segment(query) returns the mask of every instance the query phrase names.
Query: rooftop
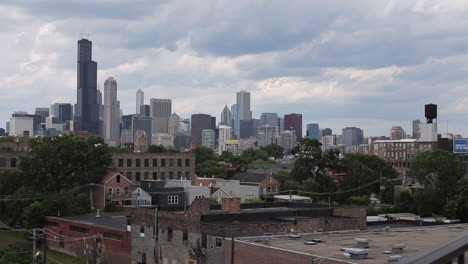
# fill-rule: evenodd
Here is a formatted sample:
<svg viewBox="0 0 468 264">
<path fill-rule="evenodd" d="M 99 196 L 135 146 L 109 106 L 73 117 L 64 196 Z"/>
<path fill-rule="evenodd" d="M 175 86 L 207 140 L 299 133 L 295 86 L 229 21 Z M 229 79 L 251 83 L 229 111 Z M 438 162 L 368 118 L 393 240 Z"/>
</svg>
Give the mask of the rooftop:
<svg viewBox="0 0 468 264">
<path fill-rule="evenodd" d="M 388 232 L 384 229 L 376 229 L 358 232 L 359 231 L 342 231 L 326 233 L 304 234 L 299 238 L 291 238 L 288 236 L 269 236 L 246 238 L 240 238 L 236 240 L 287 250 L 344 261 L 346 263 L 372 264 L 387 263 L 389 255 L 400 255 L 404 257 L 410 256 L 419 251 L 429 249 L 454 237 L 455 237 L 468 228 L 468 224 L 457 224 L 455 225 L 448 225 L 425 227 L 416 227 L 390 228 Z M 356 238 L 368 239 L 369 243 L 368 254 L 368 259 L 351 259 L 343 254 L 342 248 L 356 248 Z M 384 254 L 383 251 L 392 251 L 392 244 L 404 244 L 404 252 L 396 254 Z M 303 243 L 306 241 L 310 241 L 317 238 L 321 241 L 313 245 L 307 245 Z"/>
<path fill-rule="evenodd" d="M 69 221 L 73 222 L 92 226 L 96 226 L 123 231 L 126 231 L 127 220 L 127 216 L 130 214 L 126 212 L 115 212 L 113 213 L 100 213 L 100 217 L 96 217 L 96 213 L 92 213 L 75 216 L 68 216 L 62 217 L 48 216 L 49 219 L 57 219 Z"/>
</svg>

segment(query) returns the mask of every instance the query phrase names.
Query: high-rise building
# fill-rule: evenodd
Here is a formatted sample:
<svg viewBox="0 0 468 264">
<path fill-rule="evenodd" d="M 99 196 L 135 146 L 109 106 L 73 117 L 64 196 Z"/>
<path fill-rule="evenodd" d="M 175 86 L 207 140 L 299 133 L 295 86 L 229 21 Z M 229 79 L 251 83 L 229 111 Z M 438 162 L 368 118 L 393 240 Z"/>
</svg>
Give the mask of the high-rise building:
<svg viewBox="0 0 468 264">
<path fill-rule="evenodd" d="M 241 138 L 245 138 L 256 137 L 257 135 L 257 127 L 259 126 L 260 122 L 260 120 L 258 119 L 243 119 L 245 120 L 240 120 L 240 133 L 239 137 Z"/>
<path fill-rule="evenodd" d="M 318 123 L 314 123 L 310 124 L 307 124 L 306 127 L 306 135 L 308 138 L 320 140 L 321 138 L 320 132 L 319 125 Z"/>
<path fill-rule="evenodd" d="M 257 128 L 257 134 L 258 146 L 260 147 L 272 144 L 277 144 L 277 139 L 279 134 L 278 131 L 278 127 L 276 126 L 264 125 L 266 126 L 261 126 Z"/>
<path fill-rule="evenodd" d="M 11 124 L 8 120 L 8 122 L 6 122 L 5 130 L 6 134 L 9 134 L 10 132 Z"/>
<path fill-rule="evenodd" d="M 279 118 L 278 119 L 278 123 L 279 133 L 281 133 L 285 130 L 284 127 L 284 119 L 285 118 L 281 117 Z"/>
<path fill-rule="evenodd" d="M 50 105 L 49 116 L 51 117 L 55 117 L 56 119 L 56 123 L 61 124 L 65 123 L 68 121 L 73 120 L 73 108 L 71 104 L 69 103 L 55 103 Z"/>
<path fill-rule="evenodd" d="M 223 125 L 228 126 L 232 125 L 231 124 L 232 117 L 231 112 L 228 106 L 226 104 L 222 111 L 221 116 L 220 124 Z"/>
<path fill-rule="evenodd" d="M 6 134 L 6 133 L 4 128 L 0 128 L 0 136 L 5 136 Z"/>
<path fill-rule="evenodd" d="M 169 117 L 168 122 L 168 133 L 172 135 L 174 135 L 180 132 L 180 130 L 181 118 L 175 113 L 174 113 Z"/>
<path fill-rule="evenodd" d="M 41 129 L 41 116 L 39 115 L 28 114 L 27 112 L 21 111 L 15 111 L 12 115 L 13 118 L 19 117 L 26 118 L 31 118 L 33 121 L 33 128 L 32 130 L 28 130 L 30 133 L 30 135 L 36 135 L 39 129 L 40 131 Z M 16 125 L 15 130 L 18 130 L 18 127 L 22 127 L 23 121 L 26 119 L 17 119 L 19 120 L 17 124 Z M 13 125 L 10 119 L 11 128 L 11 132 L 13 132 Z M 22 131 L 21 134 L 22 136 Z"/>
<path fill-rule="evenodd" d="M 202 143 L 202 146 L 213 149 L 215 148 L 215 131 L 212 129 L 203 129 L 201 134 L 202 140 L 201 145 Z"/>
<path fill-rule="evenodd" d="M 421 123 L 422 122 L 418 119 L 412 121 L 412 138 L 414 139 L 418 139 L 419 137 L 420 132 L 419 127 L 419 126 Z"/>
<path fill-rule="evenodd" d="M 190 135 L 189 135 L 185 133 L 179 133 L 174 136 L 174 146 L 177 150 L 184 151 L 190 149 L 191 139 Z"/>
<path fill-rule="evenodd" d="M 400 126 L 393 126 L 390 131 L 390 139 L 393 140 L 397 140 L 404 139 L 406 138 L 406 134 L 402 127 Z"/>
<path fill-rule="evenodd" d="M 191 130 L 190 121 L 190 119 L 181 119 L 180 126 L 180 131 L 183 133 L 190 134 Z"/>
<path fill-rule="evenodd" d="M 150 117 L 146 117 L 139 115 L 133 115 L 132 118 L 132 130 L 134 142 L 135 144 L 135 140 L 137 133 L 135 132 L 140 131 L 145 131 L 145 134 L 148 146 L 151 145 L 152 129 L 152 118 Z"/>
<path fill-rule="evenodd" d="M 196 147 L 201 145 L 202 143 L 202 130 L 205 129 L 211 129 L 212 125 L 211 124 L 211 116 L 206 114 L 192 114 L 191 117 L 191 134 L 192 144 Z"/>
<path fill-rule="evenodd" d="M 10 120 L 10 128 L 9 135 L 11 136 L 22 137 L 25 132 L 29 133 L 31 135 L 33 134 L 34 128 L 34 121 L 33 117 L 30 116 L 32 115 L 22 115 L 14 116 L 14 114 Z"/>
<path fill-rule="evenodd" d="M 136 94 L 136 114 L 141 114 L 141 106 L 144 105 L 144 92 L 140 89 L 139 89 Z"/>
<path fill-rule="evenodd" d="M 117 82 L 113 77 L 109 77 L 104 84 L 104 138 L 106 142 L 110 145 L 115 146 L 120 146 L 120 103 L 117 99 Z"/>
<path fill-rule="evenodd" d="M 236 104 L 239 105 L 239 112 L 240 120 L 249 119 L 252 117 L 251 112 L 250 101 L 251 103 L 250 96 L 250 92 L 242 90 L 236 93 Z"/>
<path fill-rule="evenodd" d="M 363 134 L 363 130 L 359 128 L 355 127 L 347 127 L 342 129 L 342 144 L 345 145 L 359 145 L 363 143 L 363 138 L 364 140 Z"/>
<path fill-rule="evenodd" d="M 281 133 L 279 142 L 281 146 L 282 146 L 284 150 L 284 154 L 289 154 L 294 146 L 295 146 L 297 141 L 296 142 L 297 137 L 294 130 L 286 130 Z"/>
<path fill-rule="evenodd" d="M 229 126 L 223 125 L 219 125 L 218 128 L 219 132 L 218 145 L 218 152 L 220 156 L 224 150 L 225 151 L 227 150 L 226 146 L 226 142 L 232 139 L 232 128 Z"/>
<path fill-rule="evenodd" d="M 75 106 L 75 112 L 74 131 L 86 131 L 94 134 L 99 135 L 99 118 L 100 106 L 98 105 L 97 94 L 97 63 L 92 60 L 92 42 L 86 39 L 82 39 L 78 41 L 77 75 L 77 103 Z"/>
<path fill-rule="evenodd" d="M 166 133 L 153 133 L 152 136 L 152 144 L 155 145 L 161 145 L 165 147 L 174 147 L 174 136 L 170 134 Z"/>
<path fill-rule="evenodd" d="M 132 127 L 132 121 L 133 115 L 122 115 L 122 119 L 121 128 L 124 129 L 131 129 Z"/>
<path fill-rule="evenodd" d="M 232 120 L 232 122 L 233 134 L 238 137 L 240 136 L 240 123 L 241 117 L 240 112 L 240 108 L 239 104 L 233 104 L 231 108 Z"/>
<path fill-rule="evenodd" d="M 330 128 L 326 128 L 322 130 L 322 136 L 328 136 L 332 135 L 332 129 Z"/>
<path fill-rule="evenodd" d="M 36 108 L 35 111 L 35 115 L 37 115 L 41 116 L 41 123 L 45 123 L 46 117 L 50 116 L 49 115 L 49 108 L 45 107 L 40 107 L 42 108 Z"/>
<path fill-rule="evenodd" d="M 321 140 L 322 146 L 322 150 L 325 151 L 332 148 L 336 148 L 337 144 L 337 136 L 335 135 L 324 135 L 326 136 L 322 136 Z"/>
<path fill-rule="evenodd" d="M 278 114 L 276 113 L 262 113 L 260 119 L 260 125 L 263 126 L 267 125 L 270 126 L 278 126 Z"/>
<path fill-rule="evenodd" d="M 144 104 L 146 105 L 141 105 L 140 108 L 140 115 L 145 116 L 150 116 L 151 114 L 150 105 L 148 105 Z"/>
<path fill-rule="evenodd" d="M 171 99 L 158 99 L 152 98 L 150 101 L 150 114 L 153 120 L 153 128 L 152 126 L 153 133 L 168 133 L 168 123 L 169 117 L 172 113 L 172 103 Z"/>
<path fill-rule="evenodd" d="M 284 115 L 284 130 L 295 130 L 296 140 L 299 141 L 302 139 L 302 114 L 292 113 Z"/>
</svg>

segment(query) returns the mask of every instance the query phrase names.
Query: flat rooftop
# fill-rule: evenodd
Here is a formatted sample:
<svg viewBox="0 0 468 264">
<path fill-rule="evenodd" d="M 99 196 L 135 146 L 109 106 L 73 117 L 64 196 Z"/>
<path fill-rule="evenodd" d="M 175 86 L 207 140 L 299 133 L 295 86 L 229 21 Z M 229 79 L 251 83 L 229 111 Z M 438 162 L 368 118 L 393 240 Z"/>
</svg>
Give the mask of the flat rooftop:
<svg viewBox="0 0 468 264">
<path fill-rule="evenodd" d="M 425 227 L 416 227 L 390 228 L 388 232 L 384 229 L 377 229 L 362 231 L 347 231 L 311 234 L 303 234 L 301 238 L 291 238 L 288 236 L 269 236 L 245 238 L 239 238 L 236 240 L 287 250 L 344 261 L 346 263 L 373 264 L 388 263 L 388 257 L 391 255 L 401 255 L 403 258 L 414 254 L 419 251 L 429 249 L 458 235 L 462 232 L 468 230 L 468 224 L 455 224 L 453 225 L 445 225 Z M 342 248 L 357 248 L 355 238 L 369 239 L 368 259 L 353 259 L 343 254 Z M 391 244 L 405 244 L 405 248 L 403 253 L 393 254 L 384 254 L 383 251 L 391 251 Z M 319 239 L 322 241 L 314 245 L 307 245 L 303 243 L 313 239 Z"/>
<path fill-rule="evenodd" d="M 96 213 L 91 213 L 75 216 L 55 217 L 57 216 L 47 216 L 51 220 L 56 219 L 68 221 L 92 226 L 96 226 L 123 231 L 126 231 L 127 217 L 130 214 L 126 212 L 116 212 L 112 213 L 101 213 L 99 218 L 96 217 Z"/>
</svg>

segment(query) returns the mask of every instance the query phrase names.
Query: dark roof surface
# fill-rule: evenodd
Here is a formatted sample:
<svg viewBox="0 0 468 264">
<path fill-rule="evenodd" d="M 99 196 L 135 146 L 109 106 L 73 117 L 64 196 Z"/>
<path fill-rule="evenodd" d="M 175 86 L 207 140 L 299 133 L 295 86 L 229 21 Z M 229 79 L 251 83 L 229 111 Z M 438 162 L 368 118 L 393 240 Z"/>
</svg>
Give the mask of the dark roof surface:
<svg viewBox="0 0 468 264">
<path fill-rule="evenodd" d="M 112 213 L 101 213 L 99 218 L 97 218 L 95 213 L 84 214 L 77 216 L 70 216 L 60 217 L 48 216 L 49 219 L 55 219 L 66 220 L 82 224 L 93 226 L 97 226 L 112 229 L 123 231 L 126 231 L 127 218 L 130 214 L 127 212 L 116 212 Z"/>
<path fill-rule="evenodd" d="M 239 172 L 241 173 L 236 173 L 229 178 L 229 180 L 238 180 L 241 182 L 252 182 L 259 183 L 263 181 L 266 178 L 271 176 L 270 174 L 252 173 L 247 173 Z"/>
</svg>

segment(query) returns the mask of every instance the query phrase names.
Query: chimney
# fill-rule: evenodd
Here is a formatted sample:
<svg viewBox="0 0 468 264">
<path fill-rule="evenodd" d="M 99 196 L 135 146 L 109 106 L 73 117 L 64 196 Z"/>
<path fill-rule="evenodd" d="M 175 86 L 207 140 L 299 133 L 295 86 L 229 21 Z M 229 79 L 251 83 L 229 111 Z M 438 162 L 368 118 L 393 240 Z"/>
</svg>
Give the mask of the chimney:
<svg viewBox="0 0 468 264">
<path fill-rule="evenodd" d="M 240 197 L 222 197 L 222 203 L 221 210 L 222 212 L 231 213 L 240 213 L 241 209 L 240 201 Z"/>
</svg>

